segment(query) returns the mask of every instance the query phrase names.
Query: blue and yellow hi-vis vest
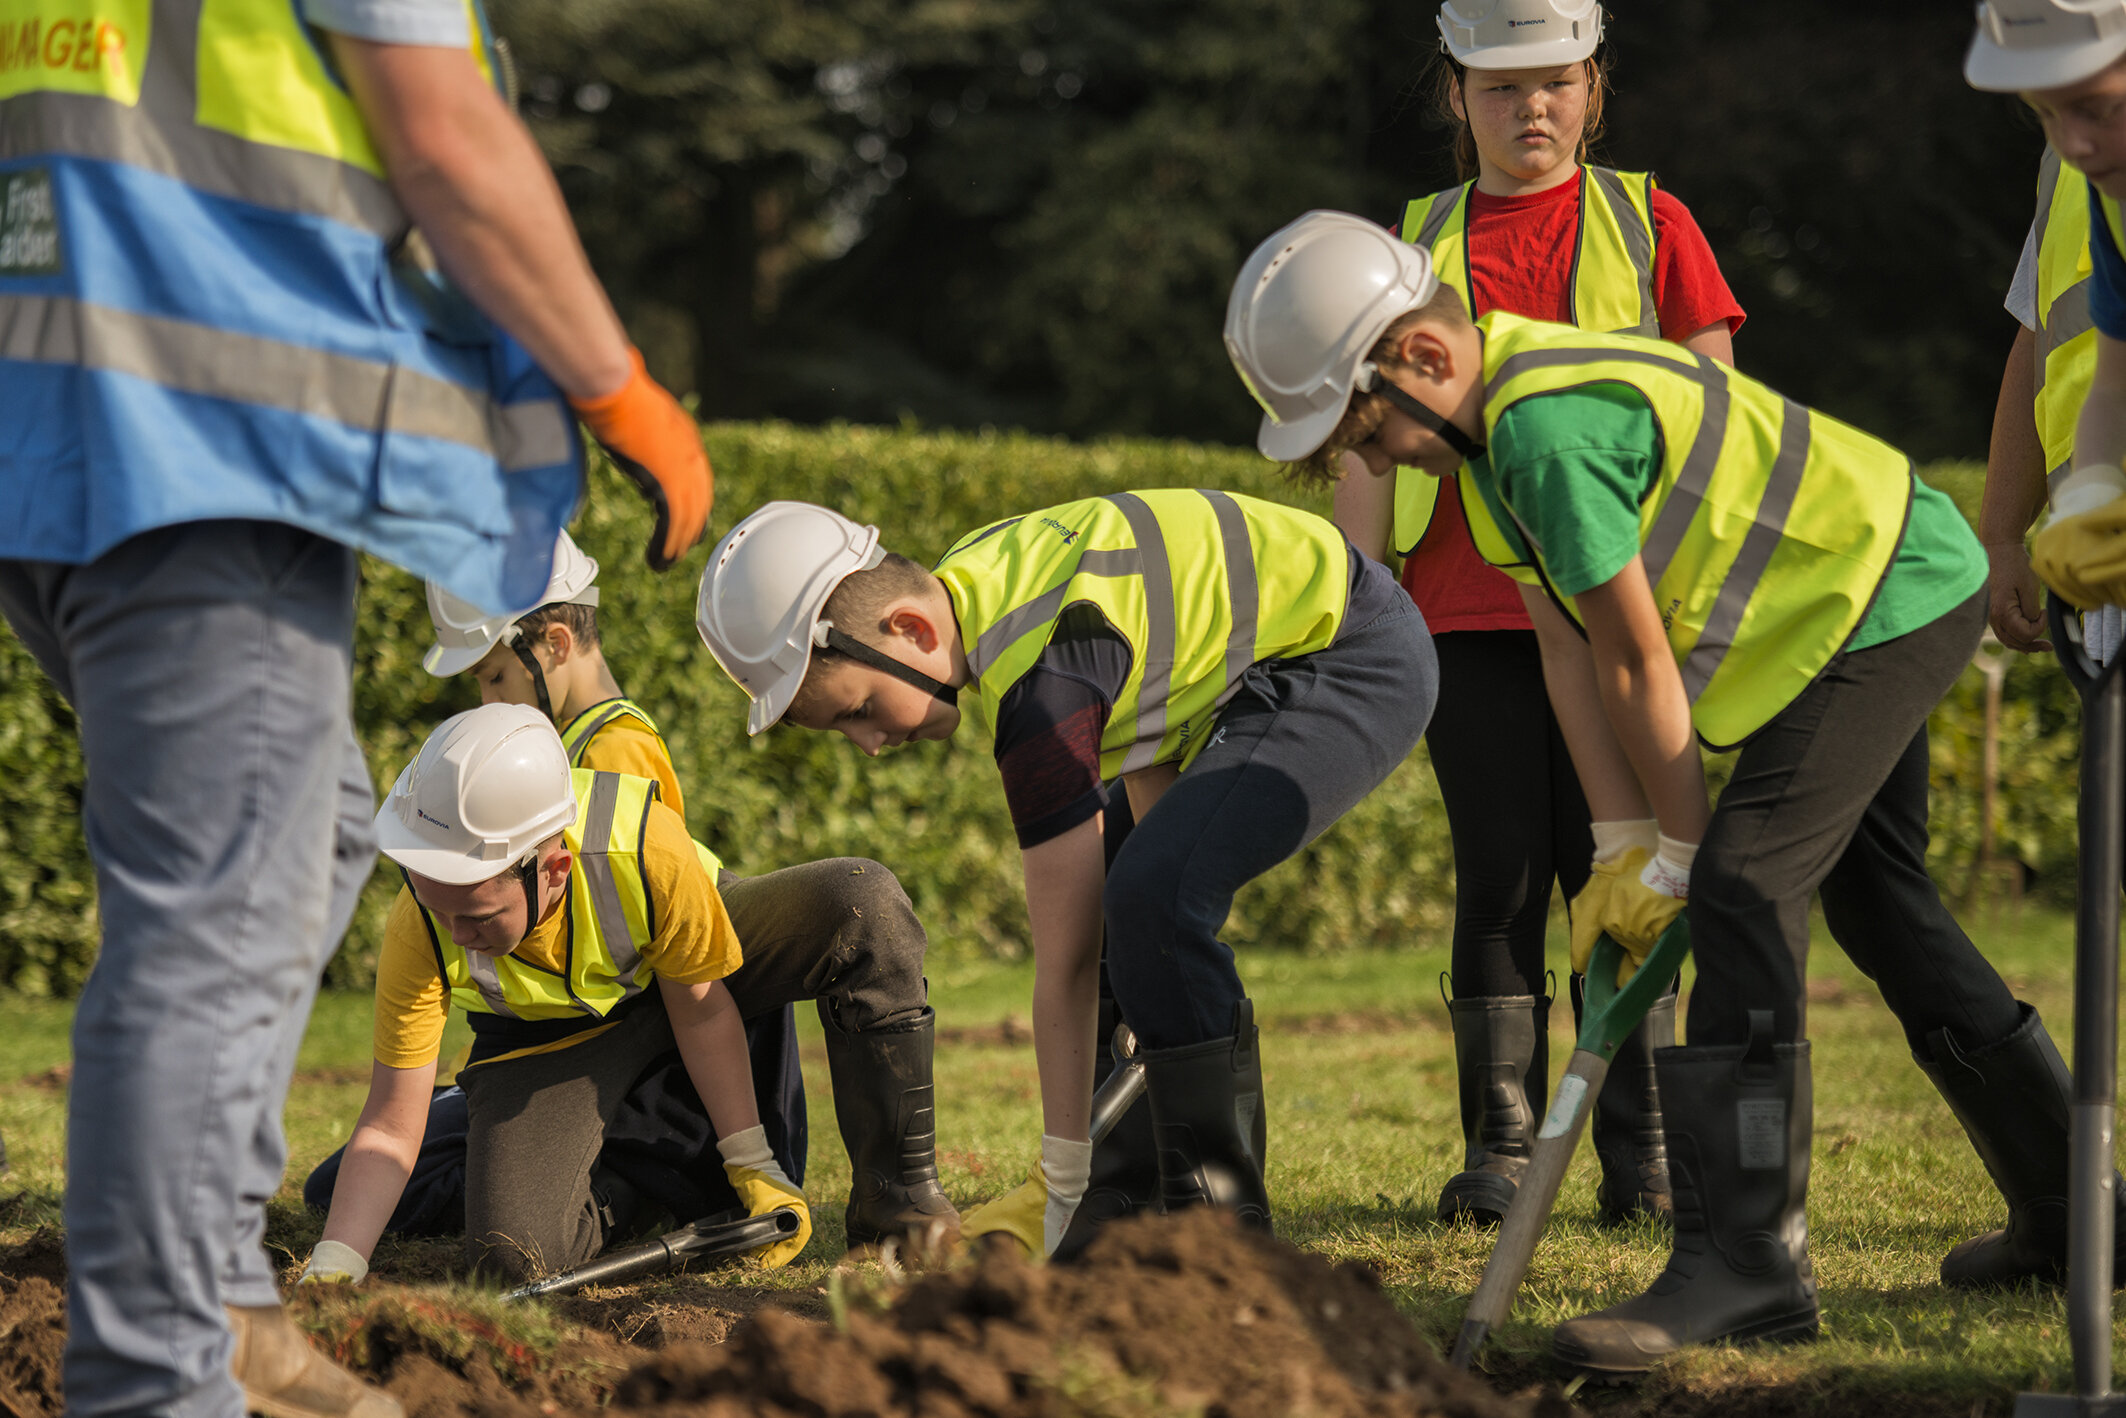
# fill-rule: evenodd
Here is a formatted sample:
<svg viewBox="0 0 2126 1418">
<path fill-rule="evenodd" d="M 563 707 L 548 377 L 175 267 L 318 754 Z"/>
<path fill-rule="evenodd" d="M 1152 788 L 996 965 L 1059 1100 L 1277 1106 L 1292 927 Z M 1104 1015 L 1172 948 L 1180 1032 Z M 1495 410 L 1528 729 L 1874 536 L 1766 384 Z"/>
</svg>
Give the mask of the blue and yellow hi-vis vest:
<svg viewBox="0 0 2126 1418">
<path fill-rule="evenodd" d="M 581 490 L 582 448 L 566 403 L 525 352 L 409 253 L 409 226 L 358 111 L 330 66 L 324 36 L 305 27 L 292 0 L 0 0 L 0 557 L 84 563 L 143 530 L 212 517 L 283 521 L 374 553 L 496 612 L 536 602 L 549 574 L 553 544 Z M 498 68 L 476 13 L 474 56 L 491 79 Z"/>
</svg>

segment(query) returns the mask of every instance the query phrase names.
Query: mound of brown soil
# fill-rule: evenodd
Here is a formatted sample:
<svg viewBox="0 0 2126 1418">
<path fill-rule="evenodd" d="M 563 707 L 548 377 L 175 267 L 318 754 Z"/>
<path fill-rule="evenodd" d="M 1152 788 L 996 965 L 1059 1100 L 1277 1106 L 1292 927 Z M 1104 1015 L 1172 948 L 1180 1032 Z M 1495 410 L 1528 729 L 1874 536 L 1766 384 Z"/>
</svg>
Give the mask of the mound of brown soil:
<svg viewBox="0 0 2126 1418">
<path fill-rule="evenodd" d="M 0 1272 L 0 1412 L 19 1418 L 58 1418 L 64 1407 L 59 1384 L 65 1336 L 64 1292 L 41 1276 L 17 1281 Z"/>
<path fill-rule="evenodd" d="M 1034 1269 L 1006 1256 L 988 1255 L 976 1267 L 922 1280 L 875 1313 L 856 1306 L 837 1327 L 766 1311 L 717 1349 L 679 1346 L 637 1367 L 618 1386 L 611 1406 L 656 1418 L 884 1418 L 1058 1418 L 1062 1415 L 1157 1415 L 1198 1412 L 1218 1418 L 1389 1418 L 1529 1418 L 1573 1412 L 1562 1399 L 1503 1398 L 1473 1378 L 1452 1372 L 1358 1267 L 1340 1266 L 1233 1226 L 1219 1213 L 1199 1212 L 1172 1219 L 1147 1218 L 1110 1228 L 1077 1266 Z"/>
</svg>

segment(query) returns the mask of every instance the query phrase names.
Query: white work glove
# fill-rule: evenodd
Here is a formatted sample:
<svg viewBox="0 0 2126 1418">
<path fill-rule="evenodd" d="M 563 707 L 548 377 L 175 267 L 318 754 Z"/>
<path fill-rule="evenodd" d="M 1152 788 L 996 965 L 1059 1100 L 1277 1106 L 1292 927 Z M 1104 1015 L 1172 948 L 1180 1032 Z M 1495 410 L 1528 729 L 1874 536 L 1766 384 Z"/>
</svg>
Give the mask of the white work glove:
<svg viewBox="0 0 2126 1418">
<path fill-rule="evenodd" d="M 1027 1182 L 1003 1196 L 969 1211 L 963 1218 L 962 1235 L 968 1239 L 991 1234 L 1006 1234 L 1018 1242 L 1032 1261 L 1044 1261 L 1061 1241 L 1089 1184 L 1092 1144 L 1088 1141 L 1074 1141 L 1043 1134 L 1042 1157 Z"/>
<path fill-rule="evenodd" d="M 802 1191 L 786 1177 L 767 1143 L 763 1126 L 758 1125 L 722 1139 L 717 1144 L 728 1180 L 750 1216 L 758 1217 L 780 1206 L 796 1211 L 801 1225 L 796 1235 L 760 1248 L 750 1254 L 766 1269 L 777 1269 L 790 1263 L 802 1252 L 812 1232 L 809 1208 Z"/>
<path fill-rule="evenodd" d="M 351 1247 L 337 1241 L 321 1240 L 315 1247 L 297 1283 L 303 1285 L 323 1283 L 334 1284 L 358 1284 L 368 1275 L 368 1266 L 363 1257 Z"/>
</svg>

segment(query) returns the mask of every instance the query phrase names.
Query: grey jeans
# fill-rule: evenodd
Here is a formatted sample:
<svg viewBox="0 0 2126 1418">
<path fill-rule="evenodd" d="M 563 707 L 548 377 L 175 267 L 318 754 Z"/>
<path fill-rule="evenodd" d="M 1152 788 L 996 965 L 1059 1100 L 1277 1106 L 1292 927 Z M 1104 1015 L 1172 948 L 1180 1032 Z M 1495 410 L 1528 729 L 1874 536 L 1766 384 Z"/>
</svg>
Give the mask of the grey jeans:
<svg viewBox="0 0 2126 1418">
<path fill-rule="evenodd" d="M 616 1025 L 595 1037 L 549 1052 L 473 1065 L 458 1076 L 467 1096 L 466 1228 L 469 1263 L 511 1282 L 581 1264 L 605 1247 L 612 1218 L 593 1192 L 592 1171 L 619 1106 L 644 1070 L 677 1047 L 661 999 L 644 999 Z M 743 950 L 744 962 L 725 982 L 743 1017 L 754 1020 L 801 1000 L 814 1000 L 824 1025 L 851 1033 L 909 1027 L 926 1016 L 926 987 L 922 971 L 927 938 L 898 879 L 876 861 L 837 857 L 746 878 L 724 873 L 719 886 Z"/>
<path fill-rule="evenodd" d="M 356 557 L 342 545 L 277 523 L 224 521 L 186 524 L 136 536 L 86 566 L 0 560 L 0 611 L 76 710 L 87 767 L 83 822 L 97 877 L 103 940 L 75 1016 L 67 1143 L 68 1340 L 64 1377 L 68 1413 L 231 1418 L 243 1412 L 223 1307 L 276 1304 L 275 1274 L 261 1247 L 265 1202 L 278 1190 L 285 1160 L 282 1107 L 322 967 L 338 944 L 373 859 L 371 786 L 348 716 Z"/>
</svg>

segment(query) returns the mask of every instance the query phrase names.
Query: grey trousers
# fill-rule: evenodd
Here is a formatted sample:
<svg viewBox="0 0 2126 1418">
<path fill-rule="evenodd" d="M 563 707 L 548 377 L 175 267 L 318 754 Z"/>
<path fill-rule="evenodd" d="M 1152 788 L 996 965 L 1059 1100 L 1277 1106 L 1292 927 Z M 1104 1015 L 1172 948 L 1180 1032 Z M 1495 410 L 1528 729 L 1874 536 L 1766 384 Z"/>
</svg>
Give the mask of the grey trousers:
<svg viewBox="0 0 2126 1418">
<path fill-rule="evenodd" d="M 344 546 L 277 523 L 223 521 L 181 525 L 134 537 L 87 566 L 0 560 L 0 611 L 76 710 L 87 767 L 83 821 L 97 876 L 103 940 L 74 1021 L 64 1214 L 70 1275 L 64 1385 L 70 1415 L 148 1414 L 232 1418 L 244 1411 L 222 1307 L 275 1304 L 275 1274 L 261 1248 L 265 1201 L 279 1189 L 285 1157 L 281 1109 L 322 968 L 336 947 L 373 861 L 371 785 L 348 718 L 356 557 Z"/>
<path fill-rule="evenodd" d="M 612 1218 L 593 1190 L 592 1171 L 612 1120 L 637 1077 L 676 1045 L 661 999 L 644 999 L 616 1025 L 595 1037 L 546 1053 L 474 1065 L 458 1076 L 467 1096 L 466 1221 L 468 1261 L 485 1272 L 512 1282 L 578 1265 L 605 1247 Z M 743 879 L 725 872 L 720 888 L 744 953 L 744 964 L 725 981 L 745 1019 L 772 1014 L 799 1000 L 814 999 L 824 1024 L 848 1033 L 906 1028 L 927 1011 L 922 963 L 928 940 L 894 874 L 874 861 L 838 857 Z"/>
</svg>

